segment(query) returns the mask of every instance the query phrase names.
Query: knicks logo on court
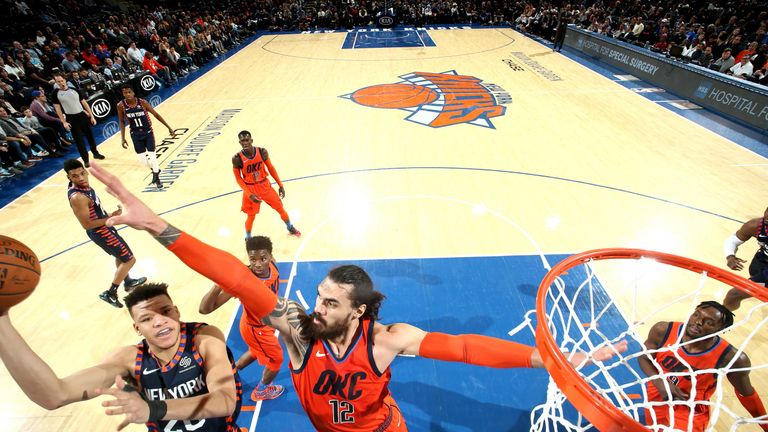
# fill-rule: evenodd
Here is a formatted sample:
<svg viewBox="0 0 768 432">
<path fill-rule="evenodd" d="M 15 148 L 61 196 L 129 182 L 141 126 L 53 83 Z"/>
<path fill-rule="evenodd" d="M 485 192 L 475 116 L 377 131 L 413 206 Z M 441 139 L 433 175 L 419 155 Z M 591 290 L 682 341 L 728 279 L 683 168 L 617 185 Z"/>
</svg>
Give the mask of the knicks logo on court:
<svg viewBox="0 0 768 432">
<path fill-rule="evenodd" d="M 466 75 L 459 75 L 454 70 L 441 73 L 415 72 L 400 76 L 404 81 L 388 84 L 380 84 L 363 88 L 352 93 L 340 96 L 365 106 L 386 109 L 402 109 L 411 113 L 405 120 L 436 128 L 466 123 L 487 128 L 495 128 L 490 119 L 505 115 L 506 105 L 512 102 L 511 96 L 502 88 L 494 84 L 484 83 L 482 79 Z"/>
</svg>

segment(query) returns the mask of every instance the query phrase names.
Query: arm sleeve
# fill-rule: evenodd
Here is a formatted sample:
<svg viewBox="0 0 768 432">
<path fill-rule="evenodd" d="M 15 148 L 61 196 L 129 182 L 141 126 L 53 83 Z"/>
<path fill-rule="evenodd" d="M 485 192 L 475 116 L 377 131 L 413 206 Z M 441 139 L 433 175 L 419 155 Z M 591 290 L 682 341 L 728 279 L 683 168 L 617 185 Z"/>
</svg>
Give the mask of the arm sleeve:
<svg viewBox="0 0 768 432">
<path fill-rule="evenodd" d="M 233 167 L 233 173 L 235 177 L 236 181 L 242 190 L 246 193 L 250 194 L 251 192 L 249 191 L 245 182 L 241 175 L 241 170 L 238 168 Z"/>
<path fill-rule="evenodd" d="M 272 164 L 270 159 L 266 159 L 265 163 L 270 174 L 276 182 L 279 187 L 283 187 L 283 185 L 276 171 L 276 170 Z"/>
<path fill-rule="evenodd" d="M 446 361 L 461 362 L 476 365 L 498 368 L 531 368 L 531 358 L 534 348 L 530 346 L 486 336 L 470 334 L 464 335 L 450 335 L 442 333 L 428 333 L 421 342 L 419 349 L 419 355 L 423 357 Z"/>
<path fill-rule="evenodd" d="M 745 396 L 736 391 L 736 395 L 742 405 L 754 418 L 761 417 L 766 415 L 766 411 L 764 406 L 756 390 L 751 395 Z M 760 424 L 760 425 L 764 431 L 768 431 L 768 424 Z"/>
<path fill-rule="evenodd" d="M 723 252 L 726 257 L 731 255 L 735 255 L 739 246 L 745 242 L 741 240 L 734 234 L 733 234 L 727 238 L 724 243 L 723 248 Z"/>
<path fill-rule="evenodd" d="M 180 237 L 167 248 L 190 268 L 219 285 L 226 292 L 240 299 L 241 303 L 260 318 L 266 317 L 273 311 L 277 303 L 277 297 L 267 286 L 233 255 L 211 246 L 182 231 Z"/>
</svg>

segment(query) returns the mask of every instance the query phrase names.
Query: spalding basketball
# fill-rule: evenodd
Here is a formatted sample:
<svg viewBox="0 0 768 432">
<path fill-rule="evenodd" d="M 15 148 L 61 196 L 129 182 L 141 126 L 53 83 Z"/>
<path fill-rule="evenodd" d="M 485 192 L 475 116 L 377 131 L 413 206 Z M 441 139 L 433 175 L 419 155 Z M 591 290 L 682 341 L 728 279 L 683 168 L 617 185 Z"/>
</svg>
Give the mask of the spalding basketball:
<svg viewBox="0 0 768 432">
<path fill-rule="evenodd" d="M 19 303 L 28 297 L 35 289 L 40 279 L 41 269 L 38 259 L 34 252 L 22 243 L 12 238 L 0 235 L 0 308 L 7 309 Z"/>
</svg>

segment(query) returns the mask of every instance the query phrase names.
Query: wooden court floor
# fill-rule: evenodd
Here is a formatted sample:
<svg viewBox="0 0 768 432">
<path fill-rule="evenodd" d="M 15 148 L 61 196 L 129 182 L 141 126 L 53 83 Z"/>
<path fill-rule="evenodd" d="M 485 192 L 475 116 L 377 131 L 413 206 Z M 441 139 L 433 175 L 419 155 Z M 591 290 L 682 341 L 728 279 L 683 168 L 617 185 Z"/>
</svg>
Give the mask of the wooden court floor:
<svg viewBox="0 0 768 432">
<path fill-rule="evenodd" d="M 723 266 L 722 241 L 747 219 L 762 214 L 768 201 L 766 159 L 653 103 L 569 59 L 509 29 L 429 31 L 437 47 L 340 50 L 345 34 L 269 35 L 260 38 L 156 107 L 173 127 L 186 131 L 162 153 L 162 169 L 173 174 L 173 183 L 163 192 L 146 192 L 147 175 L 131 151 L 121 149 L 117 135 L 102 144 L 103 165 L 116 174 L 167 220 L 220 248 L 242 256 L 244 218 L 231 169 L 231 156 L 238 151 L 237 132 L 250 129 L 256 145 L 266 147 L 286 187 L 285 205 L 304 237 L 290 238 L 276 213 L 264 207 L 253 230 L 272 238 L 279 261 L 332 260 L 572 253 L 600 247 L 637 247 L 665 251 Z M 137 342 L 126 312 L 107 307 L 96 295 L 107 288 L 114 268 L 111 259 L 88 240 L 66 202 L 66 177 L 60 172 L 0 210 L 0 232 L 25 242 L 44 260 L 42 281 L 32 297 L 11 311 L 12 320 L 30 344 L 61 377 L 98 361 L 114 347 Z M 452 73 L 478 78 L 509 97 L 502 114 L 489 119 L 493 127 L 462 123 L 436 128 L 406 119 L 412 112 L 366 106 L 348 98 L 354 91 L 375 85 L 397 83 L 410 73 Z M 120 422 L 103 415 L 98 399 L 47 412 L 28 401 L 4 369 L 0 370 L 0 429 L 12 431 L 110 430 Z M 122 230 L 138 261 L 133 273 L 168 283 L 185 320 L 204 320 L 225 329 L 230 324 L 234 303 L 203 319 L 197 312 L 198 301 L 210 283 L 187 269 L 146 234 Z M 647 299 L 648 307 L 665 296 L 686 291 L 686 287 L 665 285 L 663 279 Z M 753 384 L 767 398 L 768 376 L 764 371 L 753 373 Z M 113 211 L 116 203 L 93 178 L 93 184 L 106 208 Z M 754 363 L 768 352 L 756 345 L 748 352 Z M 750 259 L 757 246 L 752 240 L 738 254 Z M 736 331 L 728 339 L 737 345 L 743 333 Z M 607 290 L 619 300 L 629 293 Z M 738 405 L 730 388 L 724 398 Z M 712 297 L 720 301 L 723 292 L 713 292 Z"/>
</svg>

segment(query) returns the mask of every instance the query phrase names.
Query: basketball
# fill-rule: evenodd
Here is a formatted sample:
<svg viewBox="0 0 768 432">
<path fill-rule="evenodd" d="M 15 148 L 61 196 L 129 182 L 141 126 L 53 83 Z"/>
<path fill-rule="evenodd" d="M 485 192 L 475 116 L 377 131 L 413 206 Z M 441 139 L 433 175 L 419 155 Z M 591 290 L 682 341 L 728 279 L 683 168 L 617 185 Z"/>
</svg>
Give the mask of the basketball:
<svg viewBox="0 0 768 432">
<path fill-rule="evenodd" d="M 12 238 L 0 235 L 0 308 L 7 309 L 19 303 L 28 297 L 35 290 L 40 278 L 41 268 L 37 257 L 34 252 L 22 243 Z"/>
<path fill-rule="evenodd" d="M 396 84 L 386 84 L 376 85 L 360 89 L 356 91 L 351 95 L 351 99 L 362 105 L 379 108 L 390 108 L 395 109 L 415 107 L 421 105 L 428 104 L 437 100 L 439 96 L 437 92 L 430 88 L 412 84 L 398 83 Z"/>
</svg>

